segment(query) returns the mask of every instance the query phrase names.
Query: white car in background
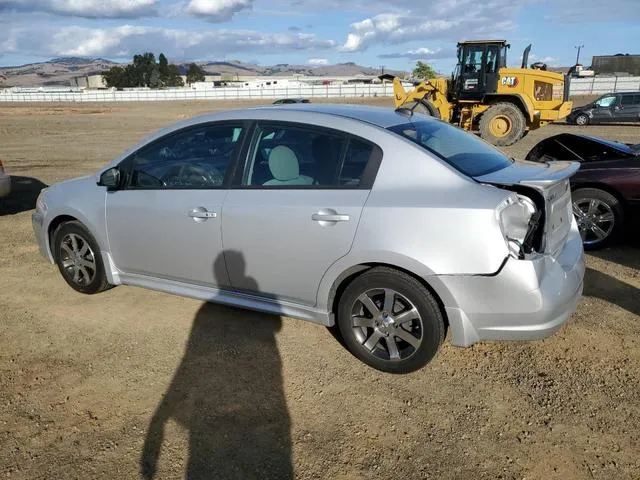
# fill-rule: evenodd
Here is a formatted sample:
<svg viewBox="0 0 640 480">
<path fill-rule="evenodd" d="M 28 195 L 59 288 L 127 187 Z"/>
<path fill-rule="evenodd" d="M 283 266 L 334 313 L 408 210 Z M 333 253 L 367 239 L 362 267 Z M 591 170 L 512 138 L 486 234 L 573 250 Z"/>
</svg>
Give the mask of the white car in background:
<svg viewBox="0 0 640 480">
<path fill-rule="evenodd" d="M 9 174 L 5 172 L 5 170 L 2 162 L 0 159 L 0 198 L 6 197 L 10 194 L 11 190 L 11 178 Z"/>
</svg>

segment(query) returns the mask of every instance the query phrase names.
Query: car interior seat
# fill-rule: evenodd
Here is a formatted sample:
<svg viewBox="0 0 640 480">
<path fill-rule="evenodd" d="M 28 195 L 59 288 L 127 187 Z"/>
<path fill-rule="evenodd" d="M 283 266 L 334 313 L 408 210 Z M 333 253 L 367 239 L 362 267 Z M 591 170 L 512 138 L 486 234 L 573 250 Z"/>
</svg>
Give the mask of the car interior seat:
<svg viewBox="0 0 640 480">
<path fill-rule="evenodd" d="M 265 182 L 264 185 L 310 185 L 314 184 L 314 179 L 305 175 L 300 175 L 300 168 L 299 161 L 294 151 L 290 148 L 281 144 L 270 151 L 268 162 L 270 171 L 273 178 Z"/>
</svg>

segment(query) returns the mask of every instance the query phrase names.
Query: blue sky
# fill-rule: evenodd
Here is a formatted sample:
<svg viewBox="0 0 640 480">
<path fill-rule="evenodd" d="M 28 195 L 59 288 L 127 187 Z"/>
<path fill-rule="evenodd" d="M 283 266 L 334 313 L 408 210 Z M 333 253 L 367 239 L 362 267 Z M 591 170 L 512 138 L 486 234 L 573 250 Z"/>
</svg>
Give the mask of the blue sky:
<svg viewBox="0 0 640 480">
<path fill-rule="evenodd" d="M 164 52 L 172 60 L 241 60 L 265 65 L 279 63 L 318 65 L 328 63 L 355 62 L 364 65 L 408 70 L 419 60 L 427 61 L 444 73 L 451 72 L 456 42 L 463 39 L 504 38 L 512 44 L 509 64 L 516 65 L 525 46 L 533 43 L 531 61 L 541 60 L 551 65 L 572 65 L 575 61 L 575 45 L 584 44 L 580 62 L 589 65 L 593 54 L 640 53 L 640 0 L 456 0 L 349 0 L 0 0 L 0 65 L 5 66 L 45 60 L 57 56 L 91 56 L 123 61 L 142 51 Z"/>
</svg>

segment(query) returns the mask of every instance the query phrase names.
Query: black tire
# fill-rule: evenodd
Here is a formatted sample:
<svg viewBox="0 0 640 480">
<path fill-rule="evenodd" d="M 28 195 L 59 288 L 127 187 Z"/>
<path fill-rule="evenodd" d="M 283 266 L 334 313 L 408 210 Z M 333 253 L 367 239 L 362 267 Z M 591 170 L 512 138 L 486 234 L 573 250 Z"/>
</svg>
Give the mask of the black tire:
<svg viewBox="0 0 640 480">
<path fill-rule="evenodd" d="M 481 137 L 491 144 L 498 146 L 508 146 L 513 144 L 522 138 L 526 130 L 526 121 L 522 112 L 516 105 L 506 102 L 501 102 L 493 105 L 480 116 L 479 127 Z"/>
<path fill-rule="evenodd" d="M 625 216 L 623 206 L 617 198 L 609 192 L 595 188 L 582 188 L 575 190 L 572 194 L 572 198 L 574 214 L 583 238 L 583 245 L 586 250 L 595 250 L 612 244 L 622 235 L 624 228 Z M 597 219 L 609 218 L 608 212 L 611 212 L 613 216 L 612 222 L 601 221 L 597 226 L 601 231 L 606 233 L 605 238 L 599 238 L 598 232 L 589 226 Z M 578 210 L 584 214 L 588 214 L 592 199 L 596 208 L 593 216 L 587 219 L 581 216 Z"/>
<path fill-rule="evenodd" d="M 419 101 L 410 101 L 403 104 L 401 108 L 406 108 L 413 111 L 415 113 L 431 116 L 435 118 L 440 119 L 440 113 L 438 109 L 430 102 L 424 99 Z"/>
<path fill-rule="evenodd" d="M 413 277 L 402 272 L 386 267 L 375 267 L 358 276 L 346 288 L 339 301 L 337 323 L 344 343 L 351 353 L 366 364 L 378 370 L 390 373 L 408 373 L 421 368 L 433 358 L 445 337 L 445 325 L 442 313 L 436 300 L 429 290 Z M 369 297 L 375 305 L 379 305 L 379 317 L 369 314 L 359 299 L 363 295 L 381 291 L 382 299 L 373 300 L 377 296 Z M 390 316 L 394 319 L 384 326 L 373 326 L 374 321 L 383 323 L 384 300 L 389 291 L 393 291 Z M 396 325 L 393 321 L 400 320 L 401 314 L 410 310 L 415 307 L 420 317 Z M 353 326 L 356 319 L 372 323 L 371 327 Z M 397 358 L 392 360 L 388 336 L 392 339 Z M 371 350 L 366 345 L 375 336 L 376 340 Z M 384 335 L 379 328 L 394 332 Z M 405 339 L 412 336 L 411 344 Z M 355 310 L 361 312 L 354 317 Z"/>
<path fill-rule="evenodd" d="M 573 121 L 574 124 L 580 126 L 585 126 L 589 125 L 590 121 L 590 120 L 589 116 L 583 113 L 581 113 L 574 118 Z"/>
<path fill-rule="evenodd" d="M 86 294 L 94 294 L 112 288 L 107 280 L 99 246 L 89 230 L 81 223 L 77 221 L 70 221 L 60 225 L 53 234 L 52 243 L 55 261 L 64 280 L 76 291 Z M 76 256 L 71 255 L 69 248 L 74 252 L 78 250 Z M 82 254 L 85 244 L 89 248 Z M 77 249 L 73 249 L 73 241 L 77 245 Z M 94 268 L 90 267 L 93 262 Z"/>
</svg>

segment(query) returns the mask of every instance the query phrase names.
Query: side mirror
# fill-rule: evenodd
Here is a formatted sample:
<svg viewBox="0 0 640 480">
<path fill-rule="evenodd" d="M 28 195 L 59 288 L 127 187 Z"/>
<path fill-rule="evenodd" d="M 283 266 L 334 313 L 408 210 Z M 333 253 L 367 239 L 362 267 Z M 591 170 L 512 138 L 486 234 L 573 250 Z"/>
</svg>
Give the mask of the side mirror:
<svg viewBox="0 0 640 480">
<path fill-rule="evenodd" d="M 120 171 L 116 166 L 107 170 L 102 173 L 99 180 L 98 185 L 107 187 L 107 190 L 110 191 L 114 190 L 118 188 L 120 184 Z"/>
</svg>

